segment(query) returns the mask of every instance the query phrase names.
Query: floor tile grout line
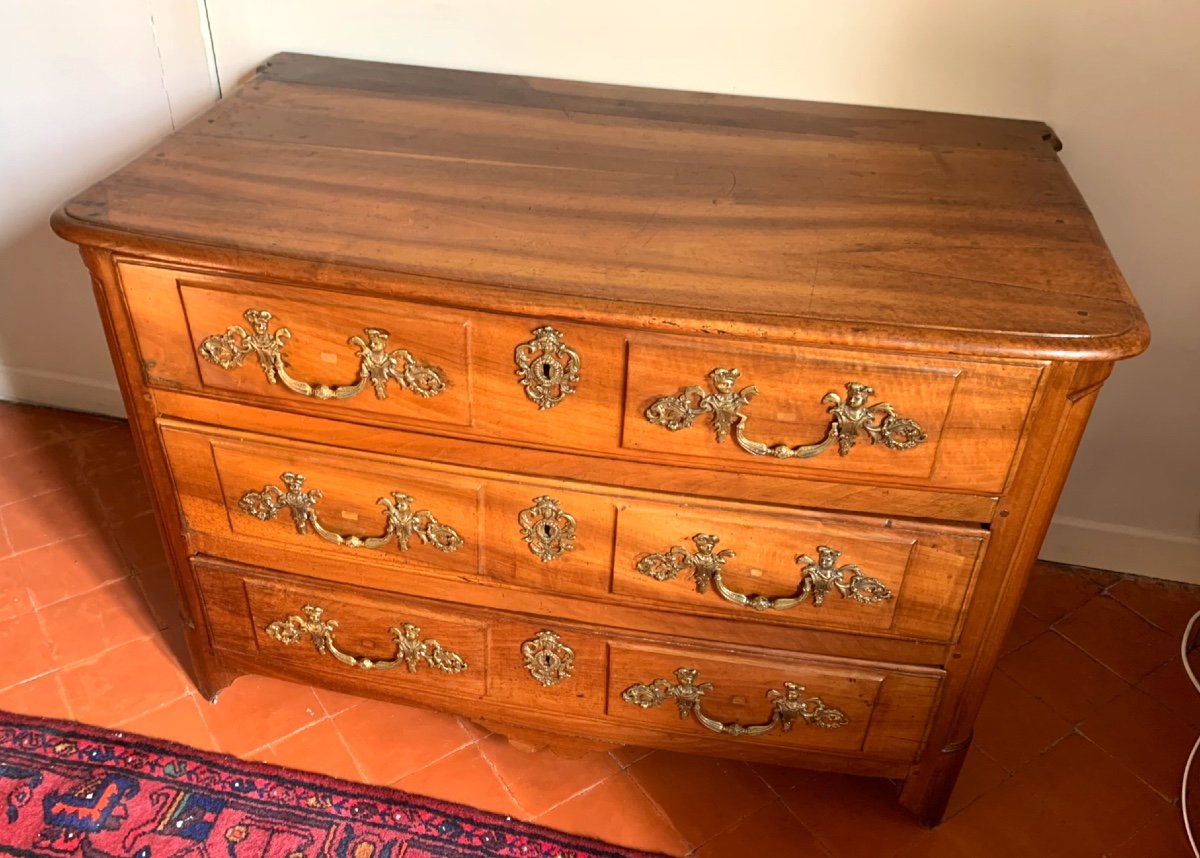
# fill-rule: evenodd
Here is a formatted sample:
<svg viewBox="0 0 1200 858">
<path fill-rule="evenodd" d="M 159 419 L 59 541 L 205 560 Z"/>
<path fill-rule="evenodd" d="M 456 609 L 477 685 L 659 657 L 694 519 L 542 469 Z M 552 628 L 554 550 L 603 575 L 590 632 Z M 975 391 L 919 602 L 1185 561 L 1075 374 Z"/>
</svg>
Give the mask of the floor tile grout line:
<svg viewBox="0 0 1200 858">
<path fill-rule="evenodd" d="M 326 712 L 326 716 L 323 720 L 328 720 L 332 727 L 340 742 L 353 764 L 355 769 L 358 773 L 359 781 L 364 784 L 369 783 L 368 779 L 361 763 L 338 726 L 335 719 L 330 716 Z M 322 710 L 324 709 L 318 698 L 318 704 Z"/>
<path fill-rule="evenodd" d="M 1055 634 L 1059 638 L 1077 650 L 1093 662 L 1097 664 L 1127 685 L 1135 685 L 1126 680 L 1073 641 L 1051 626 L 1046 632 Z M 1022 683 L 1018 675 L 1003 666 L 1003 658 L 997 666 L 997 670 L 1001 670 L 1024 690 L 1040 701 L 1045 702 L 1035 691 Z M 1037 637 L 1018 648 L 1014 653 L 1022 650 L 1032 645 L 1037 639 Z"/>
<path fill-rule="evenodd" d="M 160 705 L 133 716 L 120 722 L 110 729 L 121 730 L 125 729 L 129 723 L 165 710 L 181 701 L 195 698 L 193 691 L 189 690 L 182 695 Z M 213 747 L 217 746 L 215 735 L 206 720 L 200 713 L 201 723 Z M 130 732 L 138 732 L 136 729 Z"/>
<path fill-rule="evenodd" d="M 56 665 L 54 669 L 61 670 L 74 669 L 91 663 L 123 647 L 150 640 L 157 641 L 165 645 L 170 652 L 170 647 L 161 630 L 155 628 L 155 630 L 121 642 L 94 652 L 83 658 Z M 51 647 L 51 653 L 53 656 L 53 644 L 42 620 L 41 611 L 36 611 L 33 615 L 37 621 L 43 637 Z M 186 674 L 181 663 L 180 669 Z M 171 652 L 173 659 L 175 654 Z M 174 659 L 177 663 L 179 659 Z"/>
<path fill-rule="evenodd" d="M 761 773 L 756 766 L 751 765 L 749 767 L 751 771 L 767 788 L 776 798 L 782 798 L 782 793 L 773 786 Z"/>
<path fill-rule="evenodd" d="M 820 834 L 806 823 L 787 802 L 783 800 L 783 796 L 779 795 L 777 799 L 783 806 L 788 815 L 792 817 L 800 827 L 810 835 L 819 848 L 823 850 L 827 856 L 833 856 L 835 852 L 832 845 L 828 843 Z"/>
<path fill-rule="evenodd" d="M 59 700 L 66 712 L 67 720 L 78 721 L 64 687 L 58 670 L 54 669 L 48 672 L 25 678 L 17 684 L 0 689 L 0 696 L 7 693 L 40 680 L 47 680 L 52 681 L 57 689 Z"/>
<path fill-rule="evenodd" d="M 249 755 L 257 754 L 266 749 L 274 750 L 275 745 L 285 740 L 292 738 L 326 720 L 333 720 L 326 715 L 309 721 L 297 729 L 276 737 L 262 745 L 242 753 L 234 753 L 226 750 L 222 747 L 223 752 L 240 759 L 249 759 Z M 219 736 L 214 736 L 220 746 Z M 220 705 L 219 703 L 209 705 L 215 706 Z M 201 708 L 202 713 L 203 717 L 203 708 Z"/>
<path fill-rule="evenodd" d="M 0 501 L 0 512 L 9 507 L 17 504 L 36 499 L 55 492 L 62 491 L 66 491 L 81 487 L 63 483 L 57 483 L 53 487 L 14 499 L 4 501 Z M 89 487 L 88 491 L 91 498 L 98 500 Z"/>
<path fill-rule="evenodd" d="M 515 806 L 520 809 L 525 819 L 532 819 L 532 815 L 528 811 L 517 798 L 510 785 L 501 773 L 496 763 L 489 757 L 484 749 L 480 745 L 477 739 L 473 745 L 512 800 Z"/>
<path fill-rule="evenodd" d="M 1140 612 L 1133 606 L 1127 603 L 1118 596 L 1110 593 L 1106 589 L 1102 595 L 1106 595 L 1153 627 L 1167 634 L 1174 636 L 1181 636 L 1184 629 L 1171 629 L 1163 627 L 1153 620 Z"/>
<path fill-rule="evenodd" d="M 998 760 L 991 754 L 978 741 L 974 743 L 975 749 L 1007 772 L 1003 784 L 1024 770 L 1074 734 L 1095 748 L 1122 771 L 1132 777 L 1167 802 L 1176 802 L 1178 797 L 1164 796 L 1158 789 L 1139 774 L 1113 755 L 1091 737 L 1081 727 L 1095 713 L 1090 713 L 1088 717 L 1080 721 L 1074 722 L 1068 721 L 1070 728 L 1067 732 L 1053 740 L 1038 753 L 1023 762 L 1015 768 L 1011 768 Z M 1152 700 L 1156 698 L 1128 682 L 1128 690 L 1137 691 Z M 960 813 L 985 796 L 981 795 L 974 799 L 958 811 Z M 1035 693 L 1021 686 L 1031 696 L 1044 703 Z M 1016 682 L 1016 677 L 1009 676 Z"/>
<path fill-rule="evenodd" d="M 188 698 L 191 694 L 188 690 L 180 695 L 136 714 L 130 716 L 117 723 L 118 727 L 132 720 L 161 711 L 177 703 L 181 700 Z"/>
<path fill-rule="evenodd" d="M 108 580 L 84 590 L 79 591 L 58 600 L 44 604 L 34 604 L 34 612 L 40 613 L 41 611 L 59 606 L 76 598 L 94 594 L 107 587 L 122 583 L 129 582 L 134 585 L 134 595 L 142 599 L 141 589 L 132 575 L 128 573 L 120 577 Z"/>
<path fill-rule="evenodd" d="M 437 757 L 424 765 L 410 771 L 392 781 L 390 785 L 394 785 L 409 777 L 427 769 L 432 766 L 445 760 L 468 747 L 477 746 L 478 742 L 473 739 L 466 744 L 456 747 Z"/>
<path fill-rule="evenodd" d="M 773 796 L 771 799 L 736 818 L 731 824 L 726 826 L 716 833 L 704 840 L 693 845 L 693 850 L 698 850 L 722 835 L 736 827 L 749 818 L 775 802 L 782 804 L 786 810 L 790 811 L 780 796 Z M 802 826 L 807 830 L 811 831 L 801 822 Z M 800 822 L 799 818 L 792 814 L 792 816 Z M 685 842 L 689 842 L 685 837 Z"/>
<path fill-rule="evenodd" d="M 1144 825 L 1135 829 L 1128 837 L 1118 843 L 1113 845 L 1105 854 L 1106 858 L 1111 855 L 1115 855 L 1120 851 L 1122 846 L 1131 842 L 1150 827 L 1158 817 L 1154 817 L 1149 820 L 1146 820 Z M 1170 809 L 1173 815 L 1178 815 L 1177 823 L 1182 831 L 1183 827 L 1182 811 L 1178 802 L 1175 802 L 1170 805 Z"/>
<path fill-rule="evenodd" d="M 729 825 L 725 827 L 704 841 L 692 845 L 693 850 L 698 850 L 708 843 L 735 827 L 748 818 L 769 805 L 774 801 L 778 801 L 784 804 L 784 807 L 790 811 L 786 804 L 782 802 L 783 795 L 769 783 L 754 766 L 747 764 L 752 774 L 764 784 L 773 799 L 755 807 L 738 817 Z M 803 826 L 807 830 L 807 826 Z"/>
<path fill-rule="evenodd" d="M 1171 796 L 1165 795 L 1156 787 L 1122 761 L 1110 753 L 1101 745 L 1081 730 L 1077 725 L 1069 735 L 1076 735 L 1087 742 L 1101 753 L 1117 767 L 1144 785 L 1156 795 L 1160 796 L 1165 802 L 1172 804 L 1177 803 L 1181 796 Z M 1059 739 L 1054 742 L 1047 751 L 1063 740 Z M 1182 774 L 1182 760 L 1179 767 Z"/>
<path fill-rule="evenodd" d="M 661 806 L 647 791 L 637 779 L 626 768 L 600 780 L 570 798 L 556 804 L 534 817 L 534 822 L 567 802 L 596 789 L 604 783 L 623 774 L 627 776 L 633 783 L 659 817 L 665 821 L 670 829 L 688 848 L 689 855 L 699 847 L 690 842 L 678 829 L 671 818 Z"/>
<path fill-rule="evenodd" d="M 49 670 L 26 677 L 11 685 L 0 686 L 0 694 L 7 692 L 33 682 L 61 672 L 59 667 L 53 667 Z"/>
<path fill-rule="evenodd" d="M 455 748 L 445 752 L 442 756 L 437 757 L 421 766 L 416 767 L 412 772 L 407 772 L 403 774 L 398 778 L 389 782 L 388 786 L 397 788 L 395 790 L 400 790 L 400 782 L 407 778 L 411 778 L 415 774 L 419 774 L 432 766 L 436 766 L 440 762 L 447 760 L 459 752 L 468 748 L 472 748 L 476 743 L 471 743 L 464 745 L 459 745 Z"/>
<path fill-rule="evenodd" d="M 56 685 L 62 702 L 68 716 L 72 721 L 79 722 L 80 720 L 76 713 L 73 705 L 59 672 L 55 671 L 51 674 Z"/>
<path fill-rule="evenodd" d="M 1047 629 L 1057 634 L 1062 639 L 1075 647 L 1097 663 L 1129 685 L 1135 685 L 1151 673 L 1169 661 L 1174 657 L 1173 653 L 1163 660 L 1155 663 L 1152 669 L 1135 680 L 1129 680 L 1095 656 L 1082 645 L 1057 628 L 1057 624 L 1067 618 L 1065 616 Z"/>
<path fill-rule="evenodd" d="M 8 533 L 4 515 L 0 513 L 0 540 L 0 544 L 7 545 L 9 549 L 8 553 L 4 555 L 5 558 L 17 555 L 11 539 Z"/>
<path fill-rule="evenodd" d="M 86 530 L 60 538 L 55 541 L 26 548 L 12 550 L 6 557 L 18 557 L 27 555 L 37 551 L 53 547 L 74 539 L 100 534 L 106 530 L 105 525 L 101 524 Z M 4 517 L 0 514 L 0 527 L 4 527 Z M 11 538 L 8 545 L 12 545 Z"/>
</svg>

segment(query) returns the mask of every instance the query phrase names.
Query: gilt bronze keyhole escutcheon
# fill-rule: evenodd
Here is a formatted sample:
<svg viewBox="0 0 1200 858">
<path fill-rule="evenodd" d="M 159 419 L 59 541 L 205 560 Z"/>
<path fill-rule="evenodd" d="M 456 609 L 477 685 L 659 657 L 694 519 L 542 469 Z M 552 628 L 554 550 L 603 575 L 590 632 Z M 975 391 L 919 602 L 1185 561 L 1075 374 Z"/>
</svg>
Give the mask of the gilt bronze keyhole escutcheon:
<svg viewBox="0 0 1200 858">
<path fill-rule="evenodd" d="M 575 652 L 561 640 L 557 634 L 549 630 L 541 630 L 531 639 L 524 642 L 521 647 L 525 665 L 533 679 L 544 687 L 549 687 L 570 677 L 574 666 Z"/>
<path fill-rule="evenodd" d="M 523 510 L 518 514 L 518 520 L 524 540 L 529 547 L 530 552 L 544 562 L 551 561 L 575 549 L 576 519 L 563 510 L 557 500 L 548 496 L 533 498 L 533 506 Z"/>
<path fill-rule="evenodd" d="M 527 397 L 542 410 L 553 408 L 574 392 L 580 379 L 581 360 L 578 353 L 563 342 L 563 333 L 550 326 L 543 326 L 532 331 L 535 338 L 516 347 L 514 357 L 519 384 L 524 388 Z"/>
</svg>

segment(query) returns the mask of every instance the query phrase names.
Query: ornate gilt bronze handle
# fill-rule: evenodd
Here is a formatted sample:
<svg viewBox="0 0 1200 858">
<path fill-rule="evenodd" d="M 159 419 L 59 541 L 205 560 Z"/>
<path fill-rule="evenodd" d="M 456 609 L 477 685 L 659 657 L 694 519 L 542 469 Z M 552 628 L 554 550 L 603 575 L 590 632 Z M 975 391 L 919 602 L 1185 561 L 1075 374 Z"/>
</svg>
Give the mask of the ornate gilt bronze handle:
<svg viewBox="0 0 1200 858">
<path fill-rule="evenodd" d="M 790 682 L 784 682 L 784 691 L 770 689 L 765 693 L 772 706 L 771 719 L 764 724 L 746 725 L 735 722 L 722 722 L 703 713 L 701 709 L 702 697 L 713 690 L 712 683 L 694 684 L 699 672 L 696 668 L 681 667 L 673 671 L 678 681 L 674 684 L 662 678 L 656 679 L 647 684 L 635 684 L 622 692 L 622 698 L 626 703 L 648 709 L 660 706 L 668 699 L 675 699 L 681 720 L 692 717 L 710 731 L 733 736 L 759 736 L 770 732 L 777 727 L 784 733 L 789 732 L 799 719 L 806 725 L 830 729 L 837 729 L 849 723 L 849 718 L 841 710 L 828 706 L 818 697 L 802 698 L 806 687 Z"/>
<path fill-rule="evenodd" d="M 874 392 L 873 388 L 858 382 L 846 382 L 846 400 L 835 392 L 828 392 L 820 402 L 829 406 L 830 422 L 824 438 L 819 442 L 794 446 L 784 444 L 768 445 L 745 437 L 745 427 L 749 418 L 741 411 L 759 391 L 753 385 L 736 392 L 732 389 L 742 373 L 736 368 L 716 368 L 708 374 L 715 392 L 707 392 L 699 386 L 684 387 L 677 394 L 658 398 L 644 413 L 648 421 L 674 432 L 692 426 L 696 418 L 706 413 L 711 415 L 718 443 L 727 440 L 732 427 L 736 444 L 750 454 L 781 459 L 814 457 L 836 445 L 841 456 L 846 456 L 862 436 L 871 444 L 879 444 L 896 451 L 910 450 L 927 440 L 927 435 L 916 421 L 898 416 L 894 408 L 886 402 L 867 405 L 867 401 Z"/>
<path fill-rule="evenodd" d="M 333 635 L 339 624 L 337 620 L 323 620 L 324 608 L 307 604 L 303 609 L 304 616 L 294 615 L 273 622 L 266 627 L 267 635 L 287 646 L 297 643 L 308 634 L 320 655 L 328 654 L 341 663 L 364 670 L 386 671 L 404 665 L 410 673 L 416 673 L 422 663 L 448 674 L 456 674 L 466 670 L 467 665 L 460 655 L 444 648 L 435 640 L 420 639 L 421 628 L 408 622 L 388 629 L 397 647 L 397 654 L 391 660 L 379 661 L 367 657 L 350 655 L 339 650 L 334 643 Z"/>
<path fill-rule="evenodd" d="M 463 545 L 463 539 L 454 528 L 439 522 L 429 510 L 412 511 L 413 498 L 400 492 L 378 499 L 377 503 L 383 506 L 386 524 L 384 532 L 378 536 L 363 537 L 336 533 L 325 528 L 318 519 L 315 507 L 324 495 L 319 489 L 304 490 L 306 477 L 302 474 L 286 472 L 280 475 L 287 491 L 271 484 L 258 491 L 248 491 L 240 499 L 239 506 L 244 512 L 262 521 L 274 520 L 281 510 L 288 509 L 298 533 L 307 534 L 310 528 L 325 541 L 351 548 L 382 548 L 394 539 L 401 551 L 407 551 L 412 537 L 443 552 L 454 552 Z"/>
<path fill-rule="evenodd" d="M 830 592 L 836 590 L 841 596 L 863 604 L 873 604 L 892 598 L 893 594 L 881 580 L 865 575 L 856 564 L 835 565 L 842 552 L 829 546 L 817 546 L 818 560 L 806 554 L 797 555 L 795 559 L 801 570 L 799 586 L 793 594 L 773 597 L 756 594 L 745 594 L 729 588 L 723 581 L 723 566 L 736 555 L 733 550 L 714 551 L 720 538 L 710 534 L 696 534 L 692 538 L 697 550 L 689 553 L 683 546 L 675 546 L 664 552 L 645 555 L 636 563 L 637 572 L 660 581 L 672 580 L 686 570 L 691 572 L 698 593 L 706 593 L 710 584 L 721 598 L 738 605 L 746 606 L 758 611 L 792 609 L 811 597 L 814 607 L 821 607 Z"/>
<path fill-rule="evenodd" d="M 273 317 L 268 310 L 247 309 L 243 316 L 250 326 L 249 331 L 239 325 L 230 326 L 224 334 L 207 336 L 197 350 L 204 359 L 227 370 L 239 369 L 249 354 L 254 354 L 271 385 L 280 383 L 295 393 L 321 400 L 353 398 L 372 384 L 377 399 L 386 399 L 389 381 L 395 381 L 399 387 L 423 398 L 435 397 L 446 388 L 447 382 L 441 369 L 417 361 L 405 348 L 387 352 L 389 332 L 379 328 L 364 328 L 365 337 L 351 336 L 347 342 L 357 348 L 360 361 L 357 381 L 346 385 L 330 386 L 305 382 L 294 378 L 288 372 L 282 349 L 293 335 L 285 326 L 269 332 L 269 324 Z"/>
</svg>

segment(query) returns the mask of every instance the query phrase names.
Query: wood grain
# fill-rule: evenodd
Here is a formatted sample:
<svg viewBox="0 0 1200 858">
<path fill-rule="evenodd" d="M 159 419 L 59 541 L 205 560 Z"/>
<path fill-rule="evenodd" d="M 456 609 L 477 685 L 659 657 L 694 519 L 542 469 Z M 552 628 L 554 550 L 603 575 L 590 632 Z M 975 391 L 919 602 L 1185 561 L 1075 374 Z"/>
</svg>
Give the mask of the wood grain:
<svg viewBox="0 0 1200 858">
<path fill-rule="evenodd" d="M 806 349 L 758 344 L 690 342 L 683 338 L 634 337 L 630 346 L 623 446 L 672 460 L 715 459 L 740 472 L 804 476 L 837 474 L 846 478 L 988 492 L 1003 491 L 1039 379 L 1041 366 L 957 361 L 828 349 Z M 671 432 L 646 420 L 646 409 L 660 397 L 675 394 L 690 385 L 713 391 L 708 375 L 715 368 L 736 368 L 742 372 L 736 390 L 754 386 L 759 394 L 740 410 L 747 417 L 746 436 L 766 444 L 815 444 L 826 437 L 831 418 L 823 398 L 830 392 L 846 399 L 846 383 L 859 382 L 874 388 L 870 403 L 889 402 L 900 416 L 916 420 L 928 439 L 912 450 L 898 451 L 860 441 L 848 457 L 830 451 L 809 459 L 782 460 L 752 456 L 730 440 L 718 444 L 710 420 L 702 415 L 690 429 Z"/>
<path fill-rule="evenodd" d="M 555 300 L 566 315 L 585 307 L 673 322 L 690 330 L 722 323 L 776 338 L 848 343 L 863 326 L 910 330 L 909 338 L 954 339 L 965 351 L 1004 348 L 1022 354 L 1126 356 L 1145 347 L 1146 327 L 1081 198 L 1035 123 L 663 93 L 400 67 L 374 74 L 344 60 L 283 57 L 198 120 L 66 205 L 56 227 L 74 240 L 105 243 L 116 233 L 157 239 L 160 251 L 201 261 L 188 246 L 268 254 L 321 267 L 344 265 L 444 279 L 440 294 L 468 302 L 471 292 L 449 281 L 495 287 L 512 302 L 530 293 Z M 723 323 L 707 312 L 721 306 Z"/>
<path fill-rule="evenodd" d="M 377 456 L 350 455 L 311 445 L 281 444 L 268 438 L 208 432 L 165 422 L 160 428 L 191 544 L 247 564 L 277 564 L 282 552 L 301 553 L 307 574 L 399 593 L 439 594 L 449 581 L 473 581 L 499 593 L 500 603 L 555 617 L 576 617 L 576 612 L 559 613 L 550 596 L 587 596 L 603 614 L 623 605 L 640 618 L 622 622 L 652 632 L 692 617 L 715 617 L 744 622 L 750 641 L 761 624 L 862 633 L 897 639 L 947 643 L 955 637 L 962 608 L 986 534 L 981 528 L 767 508 L 743 503 L 718 504 L 597 485 L 515 481 L 508 475 Z M 737 548 L 738 558 L 726 572 L 729 586 L 790 595 L 800 586 L 796 554 L 816 554 L 817 543 L 832 543 L 845 553 L 841 563 L 856 563 L 895 591 L 894 600 L 867 606 L 834 595 L 818 610 L 811 603 L 789 611 L 760 613 L 696 592 L 689 574 L 665 583 L 637 573 L 638 560 L 682 542 L 692 551 L 691 534 L 710 531 L 722 535 L 722 547 Z M 244 494 L 280 483 L 283 472 L 303 473 L 306 489 L 323 492 L 314 508 L 325 528 L 349 535 L 372 536 L 385 530 L 378 498 L 400 488 L 415 498 L 414 509 L 427 509 L 460 534 L 464 545 L 447 554 L 413 539 L 405 552 L 392 543 L 378 549 L 351 548 L 298 532 L 289 511 L 263 522 L 238 506 Z M 574 549 L 547 563 L 530 551 L 517 517 L 540 496 L 553 496 L 576 521 Z"/>
<path fill-rule="evenodd" d="M 585 626 L 561 627 L 508 613 L 462 610 L 459 606 L 279 581 L 245 567 L 199 565 L 217 649 L 243 655 L 261 663 L 256 669 L 268 673 L 291 667 L 367 696 L 385 696 L 440 708 L 451 708 L 471 697 L 520 724 L 525 713 L 562 714 L 599 721 L 593 732 L 611 734 L 625 724 L 679 736 L 699 747 L 748 746 L 761 756 L 774 750 L 777 759 L 808 749 L 880 760 L 911 760 L 919 749 L 942 672 L 902 664 L 886 666 L 836 659 L 801 659 L 775 654 L 732 651 L 716 656 L 663 637 L 640 642 Z M 694 722 L 681 722 L 673 703 L 649 713 L 620 699 L 627 686 L 666 675 L 686 661 L 716 686 L 709 702 L 715 716 L 754 723 L 769 720 L 766 690 L 790 680 L 805 683 L 808 692 L 841 709 L 851 721 L 845 728 L 830 730 L 799 724 L 790 732 L 757 737 L 730 737 L 711 733 Z M 453 676 L 422 665 L 416 670 L 365 671 L 320 654 L 308 634 L 288 646 L 266 632 L 268 625 L 300 613 L 304 604 L 324 607 L 324 618 L 339 620 L 333 641 L 344 653 L 387 661 L 397 653 L 388 630 L 408 621 L 420 625 L 422 638 L 430 638 L 463 657 L 468 667 Z M 528 674 L 520 645 L 551 625 L 576 652 L 576 669 L 558 685 L 545 688 Z"/>
<path fill-rule="evenodd" d="M 806 479 L 826 473 L 855 478 L 869 472 L 874 481 L 994 493 L 1003 490 L 1044 364 L 915 358 L 905 355 L 729 342 L 716 349 L 699 339 L 676 336 L 630 337 L 622 331 L 582 324 L 566 327 L 565 340 L 585 364 L 576 392 L 552 409 L 538 409 L 517 382 L 513 354 L 538 325 L 535 321 L 485 313 L 449 312 L 421 306 L 366 298 L 349 302 L 335 293 L 306 287 L 199 276 L 168 269 L 121 265 L 124 294 L 138 320 L 138 346 L 145 377 L 151 385 L 300 410 L 311 415 L 512 441 L 674 463 L 681 457 L 734 465 L 741 471 Z M 863 442 L 851 459 L 828 453 L 814 459 L 785 461 L 752 457 L 732 443 L 717 445 L 707 418 L 687 432 L 668 432 L 646 420 L 645 409 L 658 398 L 695 385 L 711 391 L 708 373 L 719 366 L 742 371 L 740 387 L 756 386 L 762 394 L 743 410 L 751 419 L 749 435 L 763 442 L 810 443 L 825 437 L 831 419 L 822 398 L 831 391 L 845 398 L 847 382 L 863 382 L 876 389 L 871 404 L 887 401 L 922 425 L 929 439 L 916 449 L 899 453 Z M 425 399 L 391 384 L 386 398 L 380 400 L 370 388 L 349 400 L 321 400 L 303 396 L 269 380 L 254 356 L 230 370 L 198 356 L 204 339 L 241 324 L 247 309 L 268 309 L 273 315 L 270 330 L 286 329 L 291 335 L 282 350 L 290 374 L 310 383 L 351 384 L 357 379 L 357 349 L 347 341 L 369 327 L 386 329 L 392 336 L 387 348 L 403 348 L 442 371 L 449 385 L 438 395 Z"/>
<path fill-rule="evenodd" d="M 1115 360 L 1144 350 L 1149 331 L 1055 151 L 1058 140 L 1041 123 L 685 93 L 281 55 L 205 115 L 64 206 L 52 225 L 82 246 L 177 586 L 195 681 L 206 696 L 248 671 L 448 710 L 538 743 L 626 743 L 904 780 L 900 801 L 928 824 L 940 821 L 969 745 L 973 723 L 1092 406 Z M 715 367 L 737 367 L 760 394 L 745 409 L 748 437 L 770 444 L 819 441 L 829 421 L 820 397 L 859 380 L 927 431 L 923 445 L 901 453 L 860 443 L 846 455 L 773 461 L 716 441 L 707 417 L 676 433 L 645 421 L 653 399 L 699 385 Z M 196 349 L 251 308 L 271 310 L 293 333 L 284 356 L 291 374 L 326 385 L 352 382 L 358 367 L 349 338 L 374 325 L 450 377 L 445 394 L 421 401 L 401 391 L 323 402 L 272 385 L 254 361 L 228 372 L 202 360 Z M 736 553 L 723 571 L 732 589 L 781 596 L 798 585 L 795 556 L 827 543 L 893 590 L 894 600 L 867 606 L 831 595 L 824 605 L 760 612 L 699 592 L 687 573 L 659 582 L 636 571 L 645 555 L 689 543 L 696 533 L 712 533 Z M 762 722 L 766 689 L 797 680 L 851 715 L 852 729 L 817 733 L 805 727 L 758 742 L 712 733 L 666 707 L 640 710 L 620 700 L 626 684 L 668 676 L 677 666 L 701 667 L 717 717 Z M 298 531 L 286 512 L 260 521 L 238 508 L 244 493 L 278 484 L 284 471 L 305 473 L 329 530 L 364 538 L 384 527 L 379 498 L 401 490 L 461 534 L 459 551 L 349 548 Z M 266 627 L 307 604 L 329 609 L 347 651 L 377 659 L 393 654 L 389 628 L 409 620 L 469 661 L 465 674 L 368 672 L 267 634 Z M 558 328 L 583 359 L 579 390 L 554 409 L 539 410 L 516 381 L 512 350 L 544 324 Z M 547 564 L 531 553 L 516 517 L 542 495 L 553 496 L 578 522 L 575 549 Z M 572 680 L 544 688 L 530 677 L 519 647 L 542 630 L 555 631 L 577 654 Z"/>
</svg>

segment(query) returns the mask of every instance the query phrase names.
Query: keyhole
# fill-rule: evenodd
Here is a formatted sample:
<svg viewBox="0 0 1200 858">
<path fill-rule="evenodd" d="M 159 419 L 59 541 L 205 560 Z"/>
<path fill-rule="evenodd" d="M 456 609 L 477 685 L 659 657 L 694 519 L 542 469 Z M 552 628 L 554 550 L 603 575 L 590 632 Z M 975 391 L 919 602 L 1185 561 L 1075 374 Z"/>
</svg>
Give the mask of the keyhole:
<svg viewBox="0 0 1200 858">
<path fill-rule="evenodd" d="M 540 663 L 544 668 L 549 669 L 553 668 L 556 660 L 553 655 L 546 653 L 542 653 L 539 658 Z"/>
<path fill-rule="evenodd" d="M 552 370 L 549 364 L 543 361 L 540 365 L 541 373 L 544 380 L 550 381 L 553 375 Z"/>
<path fill-rule="evenodd" d="M 548 541 L 555 537 L 557 529 L 555 525 L 549 522 L 543 522 L 540 527 L 541 534 L 544 539 Z"/>
</svg>

